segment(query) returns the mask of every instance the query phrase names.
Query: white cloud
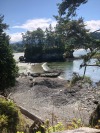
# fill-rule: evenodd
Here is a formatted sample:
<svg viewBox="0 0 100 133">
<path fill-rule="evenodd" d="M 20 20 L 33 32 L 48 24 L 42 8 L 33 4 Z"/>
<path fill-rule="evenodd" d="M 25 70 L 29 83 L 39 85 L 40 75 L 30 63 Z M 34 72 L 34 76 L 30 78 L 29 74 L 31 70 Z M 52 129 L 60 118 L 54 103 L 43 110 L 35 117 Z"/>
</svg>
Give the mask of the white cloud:
<svg viewBox="0 0 100 133">
<path fill-rule="evenodd" d="M 14 28 L 19 28 L 31 31 L 33 30 L 37 30 L 35 29 L 40 28 L 44 30 L 48 27 L 49 27 L 50 23 L 54 28 L 56 24 L 56 21 L 53 20 L 49 18 L 50 19 L 42 18 L 41 19 L 37 19 L 27 20 L 26 23 L 23 24 L 18 26 L 19 25 L 11 27 Z"/>
<path fill-rule="evenodd" d="M 10 42 L 12 43 L 22 41 L 22 35 L 21 34 L 23 33 L 20 33 L 16 32 L 18 33 L 9 34 L 10 38 Z"/>
<path fill-rule="evenodd" d="M 22 29 L 31 31 L 35 30 L 40 27 L 40 28 L 44 30 L 48 27 L 49 27 L 50 23 L 52 26 L 53 27 L 55 27 L 57 23 L 56 21 L 49 18 L 50 19 L 42 18 L 41 19 L 37 19 L 27 20 L 24 24 L 20 25 L 13 26 L 12 28 Z M 87 30 L 88 29 L 90 29 L 91 33 L 92 32 L 96 30 L 100 29 L 100 20 L 89 20 L 91 21 L 87 21 L 85 22 Z M 22 36 L 21 33 L 17 32 L 18 33 L 9 34 L 11 38 L 10 42 L 11 40 L 12 44 L 13 42 L 17 42 L 22 40 Z"/>
<path fill-rule="evenodd" d="M 53 27 L 57 26 L 56 25 L 56 21 L 53 20 L 49 18 L 50 19 L 42 18 L 41 19 L 37 19 L 27 20 L 24 24 L 11 27 L 12 28 L 23 29 L 31 31 L 36 30 L 38 28 L 40 28 L 44 30 L 48 27 L 49 27 L 50 23 L 52 26 Z M 22 40 L 22 36 L 21 33 L 17 32 L 18 33 L 9 34 L 11 38 L 10 41 L 12 43 L 17 42 Z"/>
<path fill-rule="evenodd" d="M 84 23 L 88 26 L 85 27 L 88 29 L 90 29 L 91 32 L 95 31 L 99 29 L 100 29 L 100 20 L 90 20 L 92 21 L 87 21 Z"/>
</svg>

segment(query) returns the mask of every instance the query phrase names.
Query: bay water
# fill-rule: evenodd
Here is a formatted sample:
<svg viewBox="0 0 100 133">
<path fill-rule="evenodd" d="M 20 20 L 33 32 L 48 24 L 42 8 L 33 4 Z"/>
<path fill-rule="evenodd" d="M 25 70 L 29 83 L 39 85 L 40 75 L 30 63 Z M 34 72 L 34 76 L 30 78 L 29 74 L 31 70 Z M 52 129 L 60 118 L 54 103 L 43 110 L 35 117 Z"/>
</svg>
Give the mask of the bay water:
<svg viewBox="0 0 100 133">
<path fill-rule="evenodd" d="M 80 69 L 80 66 L 83 60 L 81 59 L 76 60 L 72 60 L 64 62 L 60 62 L 44 63 L 45 62 L 41 63 L 20 63 L 18 59 L 19 59 L 19 56 L 23 56 L 25 54 L 23 53 L 14 53 L 14 57 L 16 61 L 19 68 L 19 73 L 25 73 L 29 72 L 36 73 L 41 73 L 45 70 L 55 69 L 59 69 L 63 71 L 63 72 L 62 76 L 61 74 L 59 78 L 68 80 L 72 78 L 73 72 L 75 72 L 82 76 L 84 72 L 84 67 Z M 90 77 L 92 81 L 96 82 L 100 81 L 100 67 L 88 66 L 86 70 L 86 76 Z M 84 49 L 80 49 L 74 52 L 74 56 L 78 57 L 78 56 L 86 54 L 89 51 L 85 51 Z M 95 63 L 95 59 L 93 59 L 92 58 L 91 63 Z"/>
</svg>

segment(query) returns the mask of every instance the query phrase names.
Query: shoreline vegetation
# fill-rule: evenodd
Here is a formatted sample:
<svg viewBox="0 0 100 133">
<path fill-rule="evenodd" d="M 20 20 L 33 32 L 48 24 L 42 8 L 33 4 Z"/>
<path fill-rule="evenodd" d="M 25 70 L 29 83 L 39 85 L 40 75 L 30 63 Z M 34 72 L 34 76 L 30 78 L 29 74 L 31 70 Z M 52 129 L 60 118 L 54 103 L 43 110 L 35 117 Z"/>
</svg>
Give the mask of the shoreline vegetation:
<svg viewBox="0 0 100 133">
<path fill-rule="evenodd" d="M 20 56 L 19 59 L 20 62 L 24 62 L 29 63 L 27 62 L 36 63 L 49 62 L 63 62 L 73 60 L 84 59 L 84 54 L 83 56 L 79 56 L 75 57 L 76 56 L 70 57 L 64 57 L 64 55 L 60 56 L 56 55 L 58 54 L 53 55 L 49 54 L 50 55 L 44 55 L 43 60 L 41 56 L 41 60 L 39 57 L 35 57 L 32 61 L 28 60 L 25 59 L 25 56 Z M 100 53 L 96 53 L 91 59 L 100 59 Z"/>
</svg>

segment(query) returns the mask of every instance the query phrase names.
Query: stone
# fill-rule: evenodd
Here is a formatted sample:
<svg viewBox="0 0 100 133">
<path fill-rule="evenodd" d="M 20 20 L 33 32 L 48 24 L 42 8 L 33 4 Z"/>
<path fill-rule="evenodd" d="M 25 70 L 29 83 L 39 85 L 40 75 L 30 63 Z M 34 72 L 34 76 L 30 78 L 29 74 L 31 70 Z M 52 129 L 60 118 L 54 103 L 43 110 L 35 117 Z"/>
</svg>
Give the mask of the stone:
<svg viewBox="0 0 100 133">
<path fill-rule="evenodd" d="M 80 128 L 72 130 L 68 130 L 60 132 L 55 132 L 58 133 L 100 133 L 100 130 L 99 129 L 95 129 L 87 127 L 84 127 Z"/>
<path fill-rule="evenodd" d="M 97 125 L 98 124 L 98 120 L 100 120 L 100 104 L 98 104 L 97 107 L 93 112 L 90 117 L 89 124 L 93 127 Z"/>
</svg>

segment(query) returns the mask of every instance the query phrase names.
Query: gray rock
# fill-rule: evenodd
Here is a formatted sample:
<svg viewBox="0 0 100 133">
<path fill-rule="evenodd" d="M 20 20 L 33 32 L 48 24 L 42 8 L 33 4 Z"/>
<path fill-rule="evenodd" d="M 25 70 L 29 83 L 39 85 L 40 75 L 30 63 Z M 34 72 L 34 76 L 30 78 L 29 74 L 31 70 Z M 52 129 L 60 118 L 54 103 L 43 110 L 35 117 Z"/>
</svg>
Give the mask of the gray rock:
<svg viewBox="0 0 100 133">
<path fill-rule="evenodd" d="M 98 124 L 98 120 L 100 120 L 100 104 L 98 104 L 97 107 L 93 112 L 90 117 L 89 124 L 93 127 L 97 125 Z"/>
<path fill-rule="evenodd" d="M 72 130 L 68 130 L 60 132 L 55 132 L 58 133 L 100 133 L 100 130 L 86 127 L 83 127 L 78 129 Z"/>
</svg>

